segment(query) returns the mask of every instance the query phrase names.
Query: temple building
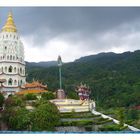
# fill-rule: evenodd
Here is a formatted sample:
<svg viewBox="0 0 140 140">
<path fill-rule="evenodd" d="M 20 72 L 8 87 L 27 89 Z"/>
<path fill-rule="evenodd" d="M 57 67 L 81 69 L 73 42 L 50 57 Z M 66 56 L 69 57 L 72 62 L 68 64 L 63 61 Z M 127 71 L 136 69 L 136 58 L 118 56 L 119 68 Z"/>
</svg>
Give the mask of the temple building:
<svg viewBox="0 0 140 140">
<path fill-rule="evenodd" d="M 24 48 L 23 44 L 20 39 L 16 26 L 13 19 L 13 18 L 11 11 L 8 15 L 8 16 L 7 20 L 0 33 L 0 79 L 2 79 L 0 91 L 1 92 L 7 95 L 12 94 L 16 93 L 14 92 L 18 92 L 21 90 L 21 86 L 26 83 L 25 71 L 24 52 Z"/>
<path fill-rule="evenodd" d="M 38 94 L 43 93 L 49 91 L 47 89 L 47 85 L 42 85 L 44 84 L 37 82 L 39 81 L 34 81 L 31 83 L 27 83 L 20 88 L 23 89 L 19 92 L 16 93 L 19 94 Z"/>
<path fill-rule="evenodd" d="M 91 92 L 90 88 L 85 84 L 82 84 L 82 83 L 78 86 L 77 86 L 75 91 L 76 91 L 79 96 L 80 100 L 89 100 L 89 96 Z"/>
</svg>

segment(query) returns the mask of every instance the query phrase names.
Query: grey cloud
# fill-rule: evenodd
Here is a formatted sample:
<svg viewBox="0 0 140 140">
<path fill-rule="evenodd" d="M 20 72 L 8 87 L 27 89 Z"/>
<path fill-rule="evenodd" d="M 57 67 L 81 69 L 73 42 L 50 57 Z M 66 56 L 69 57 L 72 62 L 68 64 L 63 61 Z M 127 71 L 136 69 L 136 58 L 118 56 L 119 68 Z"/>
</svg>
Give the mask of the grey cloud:
<svg viewBox="0 0 140 140">
<path fill-rule="evenodd" d="M 140 19 L 140 8 L 138 7 L 132 8 L 134 7 L 76 7 L 26 7 L 28 8 L 22 7 L 13 7 L 12 9 L 14 16 L 15 21 L 21 35 L 26 36 L 32 35 L 34 38 L 34 44 L 39 46 L 43 46 L 45 42 L 51 39 L 56 38 L 60 38 L 65 40 L 70 43 L 76 43 L 81 45 L 83 49 L 101 51 L 107 49 L 115 44 L 117 46 L 122 45 L 124 37 L 133 32 L 137 32 L 139 29 L 138 23 L 131 22 L 136 20 L 136 21 Z M 0 8 L 1 23 L 0 27 L 4 24 L 9 8 Z M 132 23 L 133 25 L 131 26 L 127 23 Z M 112 35 L 107 37 L 110 33 Z M 132 28 L 134 24 L 135 28 Z"/>
</svg>

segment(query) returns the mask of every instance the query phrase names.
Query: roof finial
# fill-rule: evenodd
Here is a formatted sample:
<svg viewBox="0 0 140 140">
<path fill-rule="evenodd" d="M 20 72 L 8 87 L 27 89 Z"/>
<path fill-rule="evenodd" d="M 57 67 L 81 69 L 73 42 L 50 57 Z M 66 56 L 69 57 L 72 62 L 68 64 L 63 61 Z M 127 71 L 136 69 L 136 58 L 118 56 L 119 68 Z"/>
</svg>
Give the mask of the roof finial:
<svg viewBox="0 0 140 140">
<path fill-rule="evenodd" d="M 2 27 L 2 32 L 17 32 L 16 26 L 15 26 L 12 14 L 12 10 L 10 10 L 8 16 L 7 20 L 3 28 Z"/>
</svg>

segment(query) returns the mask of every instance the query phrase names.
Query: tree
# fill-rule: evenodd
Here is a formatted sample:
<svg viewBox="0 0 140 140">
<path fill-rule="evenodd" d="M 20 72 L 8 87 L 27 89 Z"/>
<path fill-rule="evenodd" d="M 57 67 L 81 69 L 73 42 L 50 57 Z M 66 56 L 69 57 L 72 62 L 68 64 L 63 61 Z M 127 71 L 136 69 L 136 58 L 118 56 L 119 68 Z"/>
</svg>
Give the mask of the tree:
<svg viewBox="0 0 140 140">
<path fill-rule="evenodd" d="M 5 107 L 7 108 L 19 106 L 25 106 L 25 105 L 21 97 L 17 96 L 13 95 L 15 96 L 9 96 L 5 101 Z"/>
<path fill-rule="evenodd" d="M 124 110 L 125 109 L 121 108 L 117 111 L 118 120 L 120 121 L 119 124 L 121 126 L 125 125 L 124 124 L 124 119 L 125 117 Z"/>
<path fill-rule="evenodd" d="M 4 97 L 0 92 L 0 107 L 2 107 L 4 102 Z"/>
<path fill-rule="evenodd" d="M 14 115 L 10 115 L 8 121 L 9 128 L 12 130 L 29 130 L 30 122 L 30 115 L 29 111 L 24 108 L 19 108 L 13 111 L 15 112 L 11 113 Z"/>
<path fill-rule="evenodd" d="M 31 130 L 34 131 L 53 131 L 55 126 L 59 123 L 59 121 L 60 117 L 59 112 L 56 106 L 53 104 L 47 101 L 45 102 L 43 102 L 38 105 L 36 109 L 32 112 L 31 117 L 31 122 L 32 122 L 31 126 Z"/>
<path fill-rule="evenodd" d="M 126 118 L 129 120 L 137 120 L 139 118 L 138 111 L 133 109 L 129 109 L 127 112 Z"/>
<path fill-rule="evenodd" d="M 28 112 L 30 111 L 24 108 L 26 107 L 22 106 L 19 106 L 15 100 L 17 98 L 13 97 L 10 97 L 7 102 L 6 104 L 6 108 L 5 109 L 2 113 L 2 118 L 3 120 L 7 125 L 10 131 L 11 130 L 24 130 L 41 131 L 53 131 L 55 126 L 59 123 L 60 115 L 58 110 L 56 106 L 48 101 L 46 100 L 40 99 L 42 100 L 37 100 L 37 102 L 33 111 L 32 112 Z M 23 101 L 24 103 L 24 100 Z"/>
<path fill-rule="evenodd" d="M 41 97 L 46 100 L 56 99 L 54 98 L 56 98 L 54 94 L 50 91 L 48 92 L 46 92 L 42 93 Z"/>
</svg>

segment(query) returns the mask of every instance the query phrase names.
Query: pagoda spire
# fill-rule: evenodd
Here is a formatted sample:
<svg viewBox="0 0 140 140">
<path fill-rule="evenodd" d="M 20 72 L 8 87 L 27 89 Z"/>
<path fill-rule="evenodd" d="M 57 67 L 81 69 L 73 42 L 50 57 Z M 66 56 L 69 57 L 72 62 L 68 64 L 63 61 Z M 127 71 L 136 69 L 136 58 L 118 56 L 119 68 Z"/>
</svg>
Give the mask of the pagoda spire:
<svg viewBox="0 0 140 140">
<path fill-rule="evenodd" d="M 2 32 L 17 32 L 16 26 L 15 26 L 12 14 L 11 10 L 8 15 L 7 21 L 6 22 L 2 29 Z"/>
</svg>

